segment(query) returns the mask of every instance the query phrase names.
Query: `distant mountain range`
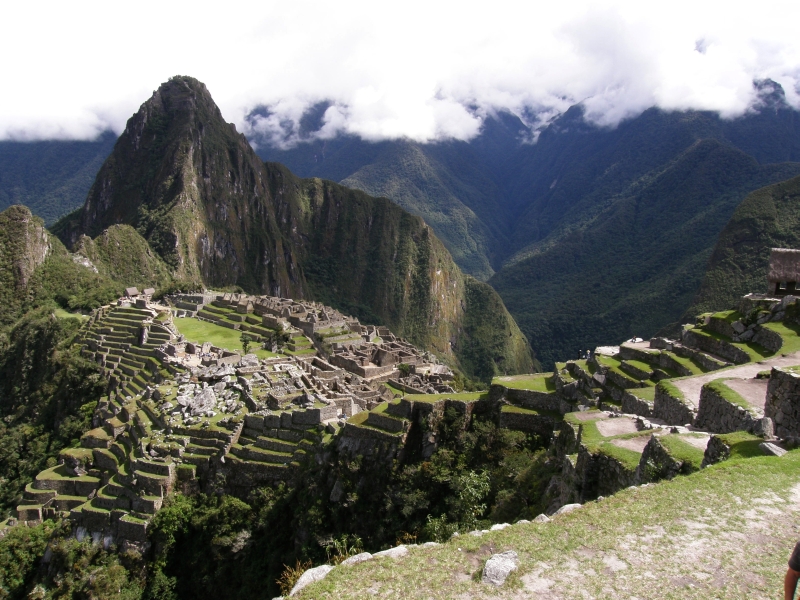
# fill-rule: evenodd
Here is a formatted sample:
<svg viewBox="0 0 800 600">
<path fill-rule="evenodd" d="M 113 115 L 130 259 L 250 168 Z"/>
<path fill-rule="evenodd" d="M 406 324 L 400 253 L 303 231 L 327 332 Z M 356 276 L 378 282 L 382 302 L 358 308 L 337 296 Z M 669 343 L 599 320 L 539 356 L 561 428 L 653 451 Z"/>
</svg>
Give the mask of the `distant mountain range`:
<svg viewBox="0 0 800 600">
<path fill-rule="evenodd" d="M 800 114 L 786 103 L 782 88 L 772 81 L 757 83 L 758 100 L 749 114 L 729 121 L 712 112 L 665 112 L 654 108 L 609 130 L 585 122 L 582 106 L 574 106 L 538 132 L 529 131 L 519 118 L 504 112 L 486 120 L 481 134 L 470 142 L 450 141 L 424 145 L 405 140 L 372 144 L 351 137 L 314 141 L 311 127 L 301 133 L 308 140 L 288 150 L 266 147 L 263 140 L 253 139 L 262 158 L 282 162 L 301 175 L 330 178 L 374 194 L 385 195 L 432 224 L 462 268 L 495 286 L 546 367 L 599 343 L 618 341 L 634 335 L 648 336 L 680 319 L 696 295 L 717 237 L 743 198 L 751 191 L 800 174 Z M 536 144 L 526 141 L 538 133 Z"/>
<path fill-rule="evenodd" d="M 373 143 L 345 135 L 329 140 L 315 139 L 327 104 L 316 105 L 299 124 L 301 143 L 289 149 L 273 148 L 255 134 L 250 139 L 261 159 L 283 163 L 301 177 L 320 177 L 391 200 L 428 222 L 463 271 L 494 286 L 546 367 L 595 345 L 670 330 L 695 306 L 708 306 L 709 293 L 694 302 L 718 237 L 743 199 L 756 189 L 800 175 L 800 113 L 789 106 L 779 85 L 769 80 L 756 83 L 758 99 L 748 114 L 729 121 L 707 111 L 666 112 L 653 108 L 611 129 L 588 124 L 579 104 L 534 132 L 517 117 L 504 111 L 487 118 L 479 136 L 468 142 L 450 140 L 425 145 L 405 139 Z M 47 189 L 69 189 L 73 195 L 48 196 L 41 206 L 28 202 L 37 215 L 60 214 L 83 203 L 89 185 L 80 188 L 76 173 L 90 171 L 108 142 L 105 137 L 97 142 L 82 142 L 83 154 L 74 152 L 71 177 L 50 167 L 68 142 L 48 142 L 24 147 L 10 142 L 0 143 L 0 151 L 19 158 L 0 161 L 0 205 L 10 197 L 7 172 L 16 172 L 17 188 L 33 198 L 47 171 Z M 27 171 L 18 166 L 27 163 L 44 165 Z M 162 243 L 154 233 L 150 245 Z"/>
</svg>

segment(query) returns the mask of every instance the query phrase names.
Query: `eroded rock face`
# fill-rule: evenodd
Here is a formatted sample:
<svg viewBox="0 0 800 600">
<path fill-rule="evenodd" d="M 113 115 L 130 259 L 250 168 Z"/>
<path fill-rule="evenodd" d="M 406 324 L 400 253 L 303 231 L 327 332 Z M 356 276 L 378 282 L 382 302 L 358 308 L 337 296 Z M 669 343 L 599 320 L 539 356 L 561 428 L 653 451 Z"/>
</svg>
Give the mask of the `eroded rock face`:
<svg viewBox="0 0 800 600">
<path fill-rule="evenodd" d="M 3 249 L 10 260 L 14 283 L 17 290 L 21 290 L 27 287 L 30 278 L 36 268 L 44 262 L 51 252 L 52 246 L 48 233 L 42 220 L 32 215 L 29 209 L 20 205 L 15 205 L 0 213 L 0 226 L 4 231 L 8 239 Z"/>
</svg>

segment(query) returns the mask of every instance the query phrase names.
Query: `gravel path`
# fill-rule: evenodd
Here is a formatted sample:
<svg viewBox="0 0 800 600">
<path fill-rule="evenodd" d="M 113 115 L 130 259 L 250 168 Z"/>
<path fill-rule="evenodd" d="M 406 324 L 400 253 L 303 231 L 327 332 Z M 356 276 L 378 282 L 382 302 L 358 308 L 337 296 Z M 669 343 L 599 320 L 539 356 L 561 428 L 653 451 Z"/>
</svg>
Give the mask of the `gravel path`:
<svg viewBox="0 0 800 600">
<path fill-rule="evenodd" d="M 699 405 L 700 392 L 703 385 L 715 379 L 724 378 L 753 379 L 759 372 L 767 370 L 774 366 L 780 367 L 800 365 L 800 351 L 790 355 L 774 357 L 760 361 L 711 372 L 691 378 L 670 381 L 683 392 L 685 398 L 696 406 Z M 753 405 L 764 406 L 764 397 L 759 400 L 753 400 Z"/>
</svg>

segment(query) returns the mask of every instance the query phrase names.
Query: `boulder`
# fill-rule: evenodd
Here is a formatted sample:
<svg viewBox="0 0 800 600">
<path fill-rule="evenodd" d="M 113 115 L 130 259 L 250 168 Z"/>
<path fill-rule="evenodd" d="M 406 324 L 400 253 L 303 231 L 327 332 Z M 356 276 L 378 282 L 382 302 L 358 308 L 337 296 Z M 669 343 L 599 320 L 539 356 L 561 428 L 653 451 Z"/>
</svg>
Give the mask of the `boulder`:
<svg viewBox="0 0 800 600">
<path fill-rule="evenodd" d="M 373 558 L 372 554 L 368 552 L 362 552 L 346 559 L 340 563 L 341 566 L 345 566 L 357 564 L 369 560 Z"/>
<path fill-rule="evenodd" d="M 553 516 L 569 513 L 581 507 L 581 504 L 575 503 L 571 504 L 567 504 L 563 506 L 556 511 Z"/>
<path fill-rule="evenodd" d="M 764 442 L 759 444 L 759 448 L 766 454 L 780 457 L 787 454 L 787 450 L 784 449 L 772 443 L 768 442 Z"/>
<path fill-rule="evenodd" d="M 375 553 L 373 556 L 378 557 L 400 558 L 406 556 L 409 552 L 407 546 L 401 545 L 394 548 Z"/>
<path fill-rule="evenodd" d="M 324 579 L 327 575 L 334 567 L 330 565 L 322 565 L 305 571 L 297 581 L 290 593 L 289 596 L 293 596 L 307 586 L 320 580 Z"/>
<path fill-rule="evenodd" d="M 484 567 L 481 581 L 498 587 L 502 585 L 510 574 L 518 568 L 519 561 L 517 553 L 513 551 L 507 551 L 502 553 L 492 555 L 487 561 Z"/>
<path fill-rule="evenodd" d="M 551 521 L 550 517 L 544 514 L 541 514 L 534 518 L 533 522 L 536 523 L 546 523 Z"/>
</svg>

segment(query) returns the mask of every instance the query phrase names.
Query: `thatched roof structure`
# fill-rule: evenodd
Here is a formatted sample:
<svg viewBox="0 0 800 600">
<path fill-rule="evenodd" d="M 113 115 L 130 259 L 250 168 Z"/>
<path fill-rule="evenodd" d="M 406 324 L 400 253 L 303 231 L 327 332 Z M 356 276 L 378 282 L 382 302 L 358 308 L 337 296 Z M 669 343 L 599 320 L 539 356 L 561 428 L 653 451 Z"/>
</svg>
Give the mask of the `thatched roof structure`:
<svg viewBox="0 0 800 600">
<path fill-rule="evenodd" d="M 795 249 L 777 248 L 772 248 L 771 251 L 768 275 L 768 280 L 771 283 L 784 282 L 800 282 L 800 250 Z"/>
</svg>

